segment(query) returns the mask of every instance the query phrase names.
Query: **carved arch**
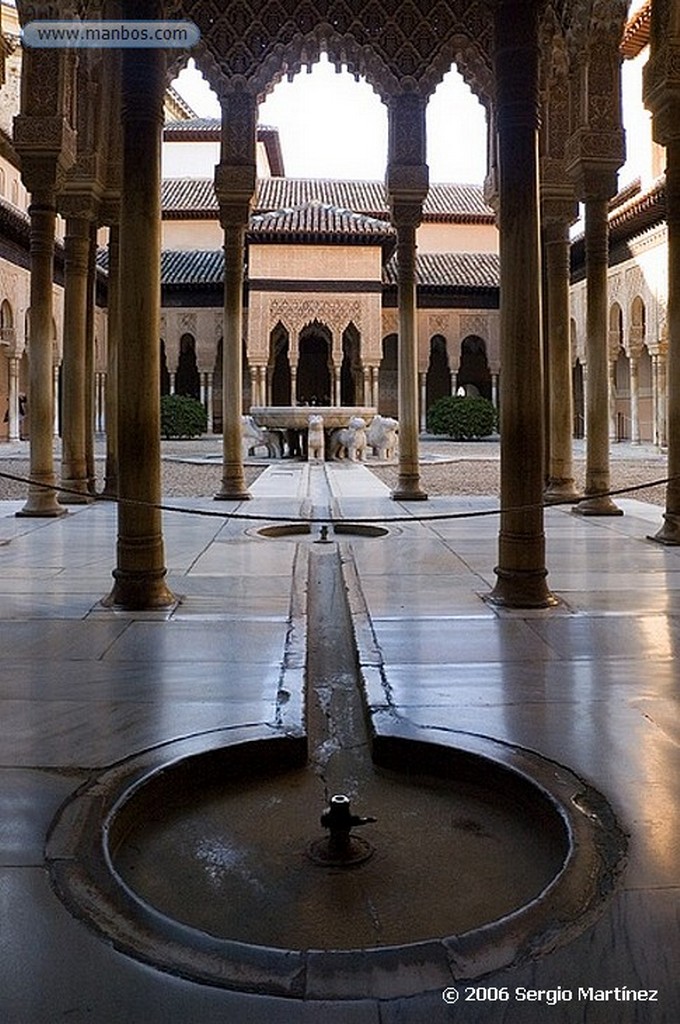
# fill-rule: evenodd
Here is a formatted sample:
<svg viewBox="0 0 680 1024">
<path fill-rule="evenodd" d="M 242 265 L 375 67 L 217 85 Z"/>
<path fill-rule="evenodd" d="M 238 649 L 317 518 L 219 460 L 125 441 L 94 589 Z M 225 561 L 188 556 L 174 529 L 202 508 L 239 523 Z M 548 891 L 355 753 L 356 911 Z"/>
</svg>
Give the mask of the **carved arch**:
<svg viewBox="0 0 680 1024">
<path fill-rule="evenodd" d="M 324 51 L 338 70 L 345 67 L 356 76 L 364 76 L 383 100 L 403 92 L 416 92 L 425 97 L 431 94 L 454 62 L 472 89 L 487 100 L 492 93 L 491 56 L 493 19 L 489 0 L 459 0 L 436 3 L 425 18 L 417 0 L 331 0 L 327 3 L 298 3 L 293 0 L 263 0 L 257 5 L 239 0 L 219 4 L 187 0 L 178 4 L 181 15 L 197 23 L 202 39 L 191 55 L 220 98 L 235 89 L 245 89 L 261 99 L 285 76 L 291 77 L 317 61 Z M 175 74 L 187 61 L 184 55 L 172 64 Z"/>
</svg>

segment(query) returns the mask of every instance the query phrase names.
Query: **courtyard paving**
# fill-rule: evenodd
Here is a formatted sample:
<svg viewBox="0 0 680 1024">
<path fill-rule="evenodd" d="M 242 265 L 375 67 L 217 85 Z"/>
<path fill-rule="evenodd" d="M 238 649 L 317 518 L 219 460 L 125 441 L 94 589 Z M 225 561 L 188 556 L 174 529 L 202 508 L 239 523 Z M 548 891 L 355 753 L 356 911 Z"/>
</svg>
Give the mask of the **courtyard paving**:
<svg viewBox="0 0 680 1024">
<path fill-rule="evenodd" d="M 127 613 L 104 610 L 98 602 L 109 591 L 115 555 L 116 511 L 110 502 L 75 508 L 58 520 L 16 519 L 19 500 L 0 502 L 0 1020 L 5 1024 L 195 1024 L 317 1024 L 435 1024 L 466 1020 L 480 1024 L 613 1024 L 670 1024 L 680 1019 L 678 963 L 680 906 L 680 550 L 658 546 L 647 539 L 661 524 L 658 506 L 622 497 L 623 518 L 583 519 L 560 507 L 546 510 L 549 583 L 560 603 L 553 609 L 528 612 L 499 610 L 484 600 L 493 586 L 497 530 L 496 499 L 482 496 L 437 496 L 422 505 L 396 505 L 384 484 L 362 466 L 329 465 L 332 514 L 340 518 L 373 517 L 390 527 L 387 536 L 342 539 L 342 558 L 357 584 L 363 611 L 357 630 L 358 655 L 371 702 L 398 731 L 438 735 L 462 731 L 526 748 L 568 767 L 607 797 L 630 839 L 628 868 L 600 918 L 577 938 L 544 957 L 475 982 L 477 999 L 448 1004 L 437 991 L 407 999 L 330 1001 L 300 1002 L 215 989 L 156 971 L 119 953 L 68 913 L 51 889 L 43 852 L 48 827 L 61 802 L 100 772 L 151 747 L 216 729 L 278 729 L 282 675 L 292 698 L 288 721 L 302 718 L 302 666 L 290 658 L 291 603 L 299 538 L 264 539 L 255 532 L 264 522 L 298 515 L 306 496 L 305 466 L 289 462 L 253 474 L 253 500 L 240 506 L 177 495 L 164 518 L 169 583 L 181 600 L 169 612 Z M 526 1002 L 526 989 L 552 993 L 551 1002 Z M 630 991 L 658 993 L 654 1001 L 632 1001 Z M 486 517 L 456 518 L 470 511 L 488 511 Z M 263 519 L 227 519 L 227 511 Z"/>
</svg>

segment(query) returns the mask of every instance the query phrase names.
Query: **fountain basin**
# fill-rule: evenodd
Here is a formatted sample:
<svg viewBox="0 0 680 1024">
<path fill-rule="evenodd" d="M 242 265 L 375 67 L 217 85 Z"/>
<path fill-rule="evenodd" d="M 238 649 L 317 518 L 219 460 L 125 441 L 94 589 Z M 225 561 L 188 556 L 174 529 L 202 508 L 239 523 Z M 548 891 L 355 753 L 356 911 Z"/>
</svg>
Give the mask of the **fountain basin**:
<svg viewBox="0 0 680 1024">
<path fill-rule="evenodd" d="M 271 539 L 286 539 L 299 540 L 306 537 L 313 539 L 319 538 L 321 523 L 291 522 L 265 526 L 246 531 L 249 535 Z M 344 536 L 354 536 L 372 538 L 379 538 L 395 533 L 394 529 L 372 524 L 347 522 L 328 523 L 328 540 L 332 539 L 333 535 Z"/>
<path fill-rule="evenodd" d="M 319 868 L 304 857 L 305 842 L 319 834 L 318 812 L 300 778 L 319 791 L 302 736 L 274 736 L 263 727 L 214 732 L 139 755 L 99 777 L 64 806 L 50 832 L 46 853 L 53 885 L 70 910 L 126 953 L 161 969 L 211 985 L 303 999 L 391 998 L 444 987 L 549 952 L 592 922 L 615 883 L 624 853 L 624 839 L 605 800 L 569 771 L 528 752 L 480 737 L 442 732 L 433 744 L 431 731 L 409 729 L 409 735 L 373 734 L 376 782 L 353 799 L 359 811 L 376 814 L 380 821 L 369 828 L 377 853 L 364 865 L 350 869 Z M 496 846 L 501 854 L 482 867 L 482 850 Z M 419 803 L 428 806 L 423 820 L 412 818 Z M 529 863 L 508 863 L 522 854 Z M 496 902 L 475 900 L 475 892 Z"/>
</svg>

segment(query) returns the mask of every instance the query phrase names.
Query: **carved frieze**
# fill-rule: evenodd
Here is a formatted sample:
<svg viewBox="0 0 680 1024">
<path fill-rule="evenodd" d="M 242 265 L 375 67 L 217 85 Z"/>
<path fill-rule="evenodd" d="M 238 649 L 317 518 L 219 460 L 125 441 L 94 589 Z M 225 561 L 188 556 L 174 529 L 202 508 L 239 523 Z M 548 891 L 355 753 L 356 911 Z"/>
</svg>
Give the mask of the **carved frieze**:
<svg viewBox="0 0 680 1024">
<path fill-rule="evenodd" d="M 490 62 L 492 23 L 490 0 L 452 0 L 434 5 L 431 12 L 416 0 L 316 0 L 301 4 L 294 0 L 263 0 L 247 3 L 242 0 L 186 0 L 181 5 L 182 15 L 194 21 L 201 31 L 201 42 L 197 49 L 197 62 L 220 96 L 229 93 L 237 84 L 261 99 L 284 74 L 291 76 L 316 61 L 324 50 L 338 70 L 345 66 L 352 73 L 365 76 L 384 99 L 410 90 L 424 96 L 431 94 L 456 59 L 470 85 L 488 97 L 491 87 Z"/>
</svg>

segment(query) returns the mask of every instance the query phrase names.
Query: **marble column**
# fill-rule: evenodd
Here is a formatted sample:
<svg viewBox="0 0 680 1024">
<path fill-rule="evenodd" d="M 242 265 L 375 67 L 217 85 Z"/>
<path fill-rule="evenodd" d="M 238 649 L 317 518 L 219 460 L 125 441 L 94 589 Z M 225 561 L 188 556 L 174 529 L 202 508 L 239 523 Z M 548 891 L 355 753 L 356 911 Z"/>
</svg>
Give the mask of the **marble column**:
<svg viewBox="0 0 680 1024">
<path fill-rule="evenodd" d="M 640 443 L 639 397 L 639 357 L 636 353 L 631 353 L 630 360 L 630 397 L 631 419 L 631 441 L 634 445 Z"/>
<path fill-rule="evenodd" d="M 68 216 L 66 220 L 63 351 L 62 370 L 62 454 L 60 503 L 65 504 L 87 504 L 93 499 L 89 492 L 86 453 L 87 412 L 85 391 L 87 386 L 86 369 L 87 290 L 90 247 L 90 222 L 84 218 Z"/>
<path fill-rule="evenodd" d="M 607 180 L 599 192 L 594 189 L 586 195 L 585 216 L 586 308 L 586 358 L 588 366 L 588 387 L 586 397 L 586 476 L 583 500 L 572 510 L 580 515 L 599 516 L 623 515 L 622 510 L 604 493 L 610 490 L 609 430 L 608 326 L 607 274 L 608 266 L 608 213 L 609 189 Z"/>
<path fill-rule="evenodd" d="M 109 229 L 108 254 L 108 306 L 107 339 L 106 410 L 106 456 L 103 495 L 108 498 L 116 498 L 118 491 L 118 359 L 120 332 L 119 243 L 119 227 L 117 223 L 112 223 Z"/>
<path fill-rule="evenodd" d="M 658 356 L 658 389 L 657 393 L 658 397 L 657 401 L 658 405 L 658 445 L 662 448 L 666 448 L 668 444 L 667 419 L 667 354 L 661 351 Z"/>
<path fill-rule="evenodd" d="M 419 372 L 419 379 L 420 398 L 419 407 L 420 432 L 425 432 L 427 425 L 426 416 L 427 418 L 427 374 L 423 372 Z"/>
<path fill-rule="evenodd" d="M 371 395 L 371 404 L 379 411 L 380 394 L 379 393 L 379 367 L 374 365 L 371 369 L 371 380 L 372 384 Z"/>
<path fill-rule="evenodd" d="M 543 250 L 545 258 L 545 289 L 547 301 L 547 326 L 548 372 L 550 384 L 549 422 L 550 438 L 546 500 L 551 501 L 576 501 L 580 497 L 574 481 L 572 444 L 573 424 L 573 403 L 570 334 L 569 279 L 569 222 L 565 219 L 548 219 L 543 228 Z"/>
<path fill-rule="evenodd" d="M 94 219 L 90 225 L 90 242 L 86 299 L 85 366 L 85 446 L 87 479 L 89 494 L 96 496 L 95 444 L 95 299 L 97 224 Z"/>
<path fill-rule="evenodd" d="M 257 105 L 255 97 L 244 91 L 236 91 L 222 98 L 221 160 L 215 170 L 215 185 L 224 237 L 225 268 L 224 277 L 223 365 L 222 394 L 223 424 L 223 470 L 221 490 L 214 496 L 218 500 L 246 500 L 251 497 L 246 484 L 242 453 L 243 357 L 243 299 L 245 252 L 245 238 L 256 181 L 256 160 L 255 156 Z"/>
<path fill-rule="evenodd" d="M 176 372 L 172 371 L 168 373 L 169 383 L 169 395 L 175 395 L 176 391 Z"/>
<path fill-rule="evenodd" d="M 214 433 L 213 419 L 214 415 L 214 395 L 213 374 L 210 370 L 205 373 L 205 400 L 207 420 L 207 431 L 209 435 Z"/>
<path fill-rule="evenodd" d="M 499 0 L 495 14 L 497 105 L 501 284 L 500 289 L 500 363 L 504 371 L 500 408 L 501 462 L 501 516 L 497 581 L 489 600 L 507 607 L 545 607 L 556 603 L 548 588 L 543 515 L 544 465 L 544 423 L 542 346 L 538 147 L 538 29 L 537 4 L 523 0 Z"/>
<path fill-rule="evenodd" d="M 224 330 L 222 407 L 223 411 L 223 473 L 221 490 L 214 496 L 218 500 L 246 500 L 251 497 L 246 484 L 243 462 L 241 436 L 242 396 L 242 332 L 243 316 L 242 297 L 244 278 L 245 224 L 223 223 L 225 260 L 224 293 Z"/>
<path fill-rule="evenodd" d="M 33 192 L 29 208 L 31 273 L 30 286 L 29 390 L 27 398 L 30 421 L 30 479 L 36 482 L 29 485 L 26 503 L 16 516 L 52 517 L 62 515 L 66 510 L 57 502 L 53 454 L 54 405 L 53 376 L 53 268 L 56 212 L 54 190 L 47 189 L 41 193 Z"/>
<path fill-rule="evenodd" d="M 341 406 L 341 366 L 336 362 L 333 367 L 333 404 L 338 407 Z"/>
<path fill-rule="evenodd" d="M 290 361 L 290 406 L 297 406 L 297 371 L 298 373 L 297 361 Z"/>
<path fill-rule="evenodd" d="M 416 269 L 416 230 L 422 219 L 422 208 L 429 186 L 429 173 L 426 161 L 425 101 L 416 93 L 405 93 L 392 98 L 389 105 L 388 162 L 386 183 L 392 221 L 397 235 L 398 368 L 399 467 L 398 483 L 391 497 L 398 501 L 427 500 L 427 495 L 421 486 L 419 460 L 419 440 Z"/>
<path fill-rule="evenodd" d="M 665 545 L 680 546 L 680 132 L 677 127 L 680 122 L 680 104 L 675 104 L 674 109 L 676 119 L 674 132 L 667 140 L 666 194 L 668 243 L 668 296 L 667 315 L 668 345 L 666 365 L 667 389 L 667 430 L 668 452 L 667 474 L 670 479 L 666 489 L 666 505 L 664 515 L 664 523 L 653 539 Z M 680 69 L 678 76 L 680 86 Z"/>
<path fill-rule="evenodd" d="M 8 359 L 8 440 L 13 441 L 18 440 L 20 436 L 19 397 L 19 368 L 20 362 L 17 357 L 13 356 Z"/>
<path fill-rule="evenodd" d="M 61 367 L 59 363 L 55 362 L 52 368 L 52 382 L 53 398 L 52 402 L 54 415 L 53 418 L 53 434 L 56 441 L 60 436 L 60 377 Z"/>
<path fill-rule="evenodd" d="M 176 600 L 167 586 L 161 511 L 160 386 L 160 297 L 161 206 L 160 196 L 163 101 L 166 84 L 164 51 L 129 49 L 122 53 L 122 145 L 123 159 L 120 216 L 120 293 L 125 302 L 125 315 L 121 320 L 119 352 L 118 449 L 118 523 L 117 568 L 113 571 L 114 585 L 104 604 L 133 610 L 168 607 Z M 147 13 L 134 8 L 140 17 Z M 149 3 L 149 12 L 156 7 Z"/>
<path fill-rule="evenodd" d="M 609 382 L 608 391 L 608 403 L 607 403 L 609 422 L 609 435 L 610 443 L 614 443 L 619 440 L 619 436 L 617 410 L 617 369 L 618 355 L 614 358 L 608 358 L 608 378 Z"/>
</svg>

